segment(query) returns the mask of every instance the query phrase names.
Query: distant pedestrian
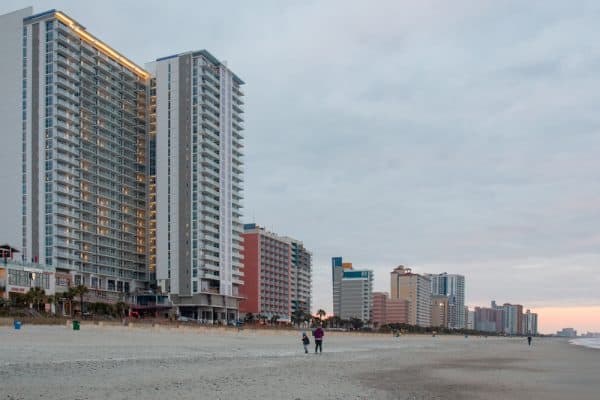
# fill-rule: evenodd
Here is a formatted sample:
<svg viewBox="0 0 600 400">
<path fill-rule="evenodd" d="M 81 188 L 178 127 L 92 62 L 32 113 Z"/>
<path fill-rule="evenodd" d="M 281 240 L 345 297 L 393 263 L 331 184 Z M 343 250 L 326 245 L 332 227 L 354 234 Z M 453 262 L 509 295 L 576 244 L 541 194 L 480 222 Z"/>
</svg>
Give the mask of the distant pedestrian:
<svg viewBox="0 0 600 400">
<path fill-rule="evenodd" d="M 318 349 L 321 354 L 322 352 L 322 343 L 324 335 L 324 331 L 321 326 L 318 326 L 312 333 L 312 334 L 315 338 L 315 353 L 316 355 Z"/>
<path fill-rule="evenodd" d="M 528 345 L 531 346 L 532 342 L 532 336 L 530 335 L 527 337 Z"/>
<path fill-rule="evenodd" d="M 302 334 L 302 341 L 305 352 L 306 355 L 308 352 L 308 347 L 310 343 L 310 341 L 308 337 L 304 331 Z"/>
</svg>

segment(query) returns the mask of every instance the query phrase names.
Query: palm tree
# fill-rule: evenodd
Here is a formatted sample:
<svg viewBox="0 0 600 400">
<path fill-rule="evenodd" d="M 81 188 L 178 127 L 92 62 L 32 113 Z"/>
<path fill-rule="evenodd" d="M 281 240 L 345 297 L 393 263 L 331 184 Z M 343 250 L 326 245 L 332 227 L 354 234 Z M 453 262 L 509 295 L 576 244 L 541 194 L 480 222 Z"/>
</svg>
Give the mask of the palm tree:
<svg viewBox="0 0 600 400">
<path fill-rule="evenodd" d="M 122 318 L 126 315 L 125 314 L 129 309 L 129 305 L 121 300 L 114 305 L 114 309 L 117 315 L 121 318 Z"/>
<path fill-rule="evenodd" d="M 65 291 L 62 296 L 69 302 L 69 312 L 71 318 L 73 315 L 73 306 L 72 302 L 73 300 L 76 296 L 77 295 L 76 290 L 74 287 L 69 287 L 69 288 L 66 293 Z"/>
<path fill-rule="evenodd" d="M 310 322 L 313 317 L 309 314 L 311 313 L 303 313 L 303 318 L 302 322 L 305 323 L 310 323 Z"/>
<path fill-rule="evenodd" d="M 83 317 L 84 307 L 84 294 L 88 293 L 88 288 L 84 285 L 78 285 L 74 290 L 75 295 L 78 295 L 80 299 L 80 310 Z"/>
<path fill-rule="evenodd" d="M 35 306 L 35 308 L 38 312 L 40 309 L 40 303 L 44 302 L 46 299 L 45 291 L 42 289 L 38 287 L 32 287 L 28 292 L 26 295 L 30 303 Z"/>
<path fill-rule="evenodd" d="M 317 316 L 318 315 L 320 320 L 322 321 L 324 316 L 327 314 L 325 310 L 321 309 L 320 308 L 317 312 Z"/>
<path fill-rule="evenodd" d="M 58 304 L 59 296 L 60 295 L 57 294 L 53 295 L 47 296 L 46 300 L 48 304 L 52 307 L 53 305 L 55 306 L 54 311 L 55 313 L 56 308 L 56 304 Z M 52 309 L 51 307 L 51 311 L 52 313 Z"/>
<path fill-rule="evenodd" d="M 303 310 L 301 308 L 296 310 L 292 313 L 292 314 L 291 318 L 293 323 L 297 324 L 299 326 L 302 321 L 304 321 L 305 314 Z"/>
<path fill-rule="evenodd" d="M 354 329 L 358 330 L 364 326 L 364 322 L 360 319 L 355 317 L 353 317 L 350 319 L 350 323 Z"/>
</svg>

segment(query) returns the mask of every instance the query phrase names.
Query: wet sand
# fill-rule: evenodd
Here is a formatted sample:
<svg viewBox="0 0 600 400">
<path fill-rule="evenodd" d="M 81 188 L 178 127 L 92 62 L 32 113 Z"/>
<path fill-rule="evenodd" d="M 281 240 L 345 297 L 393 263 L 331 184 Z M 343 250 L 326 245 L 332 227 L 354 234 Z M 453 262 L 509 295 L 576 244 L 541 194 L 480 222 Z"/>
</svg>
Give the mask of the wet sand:
<svg viewBox="0 0 600 400">
<path fill-rule="evenodd" d="M 304 354 L 299 333 L 245 330 L 241 332 L 220 330 L 130 328 L 83 325 L 81 331 L 75 332 L 62 326 L 24 326 L 21 331 L 0 326 L 0 399 L 257 399 L 545 399 L 582 399 L 597 400 L 600 396 L 600 351 L 572 345 L 561 339 L 535 339 L 531 349 L 523 339 L 437 336 L 406 336 L 399 338 L 377 335 L 326 334 L 323 355 Z"/>
</svg>

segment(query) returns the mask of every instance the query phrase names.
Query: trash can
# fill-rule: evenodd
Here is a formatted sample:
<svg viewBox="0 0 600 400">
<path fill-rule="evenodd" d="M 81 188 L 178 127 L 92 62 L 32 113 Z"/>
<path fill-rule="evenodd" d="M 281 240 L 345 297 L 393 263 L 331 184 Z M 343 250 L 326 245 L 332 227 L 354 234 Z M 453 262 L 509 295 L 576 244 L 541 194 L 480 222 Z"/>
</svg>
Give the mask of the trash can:
<svg viewBox="0 0 600 400">
<path fill-rule="evenodd" d="M 14 328 L 15 330 L 19 330 L 21 329 L 21 325 L 22 325 L 21 321 L 15 320 L 14 323 Z"/>
<path fill-rule="evenodd" d="M 74 320 L 73 320 L 72 324 L 73 330 L 79 331 L 80 329 L 80 321 Z"/>
</svg>

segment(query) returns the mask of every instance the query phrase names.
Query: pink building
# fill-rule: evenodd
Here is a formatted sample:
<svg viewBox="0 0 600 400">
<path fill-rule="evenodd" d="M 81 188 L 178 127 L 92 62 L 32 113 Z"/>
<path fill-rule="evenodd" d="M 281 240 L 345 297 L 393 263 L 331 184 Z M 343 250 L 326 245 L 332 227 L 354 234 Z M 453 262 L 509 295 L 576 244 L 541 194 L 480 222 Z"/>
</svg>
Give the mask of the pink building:
<svg viewBox="0 0 600 400">
<path fill-rule="evenodd" d="M 503 332 L 504 313 L 502 309 L 491 308 L 475 307 L 475 315 L 474 322 L 476 330 L 484 332 L 496 332 L 498 333 Z"/>
<path fill-rule="evenodd" d="M 401 299 L 390 299 L 388 293 L 382 292 L 373 292 L 373 298 L 372 319 L 374 326 L 378 327 L 386 324 L 397 323 L 407 323 L 408 319 L 408 301 Z"/>
<path fill-rule="evenodd" d="M 372 309 L 372 321 L 374 326 L 378 327 L 387 324 L 386 302 L 390 300 L 388 300 L 388 294 L 383 292 L 373 292 Z"/>
<path fill-rule="evenodd" d="M 408 301 L 403 299 L 387 299 L 387 323 L 408 323 L 408 310 L 409 308 Z"/>
<path fill-rule="evenodd" d="M 239 308 L 240 312 L 266 315 L 269 318 L 276 316 L 282 321 L 290 321 L 291 313 L 291 244 L 289 238 L 281 237 L 254 224 L 247 224 L 242 235 L 243 241 L 243 264 L 244 282 L 240 289 L 240 295 L 244 298 L 240 301 Z"/>
</svg>

